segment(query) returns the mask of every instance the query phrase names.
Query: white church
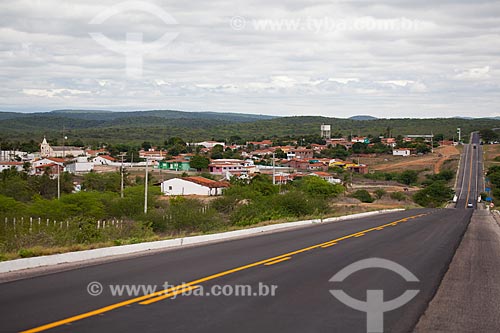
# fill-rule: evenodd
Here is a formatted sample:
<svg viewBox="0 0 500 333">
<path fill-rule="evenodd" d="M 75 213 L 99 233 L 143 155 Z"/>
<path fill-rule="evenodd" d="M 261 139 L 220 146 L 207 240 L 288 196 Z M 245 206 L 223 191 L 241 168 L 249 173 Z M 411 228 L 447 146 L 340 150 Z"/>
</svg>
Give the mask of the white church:
<svg viewBox="0 0 500 333">
<path fill-rule="evenodd" d="M 78 156 L 85 155 L 85 151 L 80 147 L 68 146 L 50 146 L 44 136 L 44 138 L 40 146 L 40 156 L 44 158 L 45 157 L 58 157 L 63 158 L 69 156 L 77 157 Z"/>
</svg>

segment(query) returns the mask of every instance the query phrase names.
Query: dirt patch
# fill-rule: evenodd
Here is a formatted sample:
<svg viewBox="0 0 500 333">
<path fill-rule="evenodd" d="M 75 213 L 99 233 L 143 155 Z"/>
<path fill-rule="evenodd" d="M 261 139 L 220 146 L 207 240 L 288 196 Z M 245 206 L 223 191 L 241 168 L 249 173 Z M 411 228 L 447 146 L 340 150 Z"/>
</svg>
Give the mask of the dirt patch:
<svg viewBox="0 0 500 333">
<path fill-rule="evenodd" d="M 400 172 L 406 170 L 419 170 L 426 169 L 431 170 L 435 173 L 439 173 L 445 161 L 455 156 L 459 156 L 460 152 L 455 146 L 443 146 L 442 147 L 436 148 L 433 154 L 429 154 L 421 156 L 399 157 L 392 156 L 383 158 L 383 161 L 377 160 L 373 160 L 371 165 L 368 157 L 365 162 L 365 163 L 369 165 L 372 170 L 386 172 Z"/>
</svg>

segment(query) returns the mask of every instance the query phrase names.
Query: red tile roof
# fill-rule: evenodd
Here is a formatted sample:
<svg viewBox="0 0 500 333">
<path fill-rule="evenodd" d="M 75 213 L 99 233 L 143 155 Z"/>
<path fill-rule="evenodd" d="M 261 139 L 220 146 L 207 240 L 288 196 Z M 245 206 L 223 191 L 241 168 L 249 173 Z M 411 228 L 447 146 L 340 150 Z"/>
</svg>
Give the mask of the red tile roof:
<svg viewBox="0 0 500 333">
<path fill-rule="evenodd" d="M 211 188 L 214 188 L 229 187 L 229 183 L 216 181 L 202 177 L 198 176 L 193 176 L 191 177 L 183 177 L 182 179 L 204 186 Z"/>
<path fill-rule="evenodd" d="M 23 165 L 23 162 L 0 162 L 1 165 Z"/>
</svg>

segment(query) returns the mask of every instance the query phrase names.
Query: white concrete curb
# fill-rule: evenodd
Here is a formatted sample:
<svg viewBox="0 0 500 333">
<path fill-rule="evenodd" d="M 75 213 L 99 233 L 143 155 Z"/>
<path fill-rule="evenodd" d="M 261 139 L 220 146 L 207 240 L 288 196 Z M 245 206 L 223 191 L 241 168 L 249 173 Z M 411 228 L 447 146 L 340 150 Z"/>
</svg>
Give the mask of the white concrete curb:
<svg viewBox="0 0 500 333">
<path fill-rule="evenodd" d="M 257 234 L 269 231 L 295 227 L 319 223 L 325 223 L 359 218 L 392 212 L 402 211 L 405 209 L 392 209 L 390 210 L 382 210 L 324 219 L 308 220 L 275 224 L 266 226 L 206 235 L 188 237 L 166 240 L 119 246 L 59 254 L 29 258 L 18 259 L 4 262 L 0 262 L 0 273 L 3 273 L 44 266 L 49 266 L 101 258 L 118 255 L 128 254 L 159 249 L 164 249 L 223 240 L 244 236 Z"/>
</svg>

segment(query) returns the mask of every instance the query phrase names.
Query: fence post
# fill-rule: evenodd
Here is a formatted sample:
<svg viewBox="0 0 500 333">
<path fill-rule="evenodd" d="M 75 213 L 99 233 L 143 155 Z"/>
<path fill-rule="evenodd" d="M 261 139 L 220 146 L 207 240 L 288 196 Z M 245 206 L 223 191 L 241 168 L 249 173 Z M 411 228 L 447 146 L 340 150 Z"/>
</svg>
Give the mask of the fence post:
<svg viewBox="0 0 500 333">
<path fill-rule="evenodd" d="M 100 220 L 98 220 L 97 223 L 97 229 L 100 229 Z"/>
<path fill-rule="evenodd" d="M 29 231 L 31 234 L 32 231 L 33 219 L 34 218 L 30 217 L 30 226 Z"/>
<path fill-rule="evenodd" d="M 16 230 L 16 219 L 14 216 L 13 221 L 13 227 L 15 233 Z"/>
</svg>

